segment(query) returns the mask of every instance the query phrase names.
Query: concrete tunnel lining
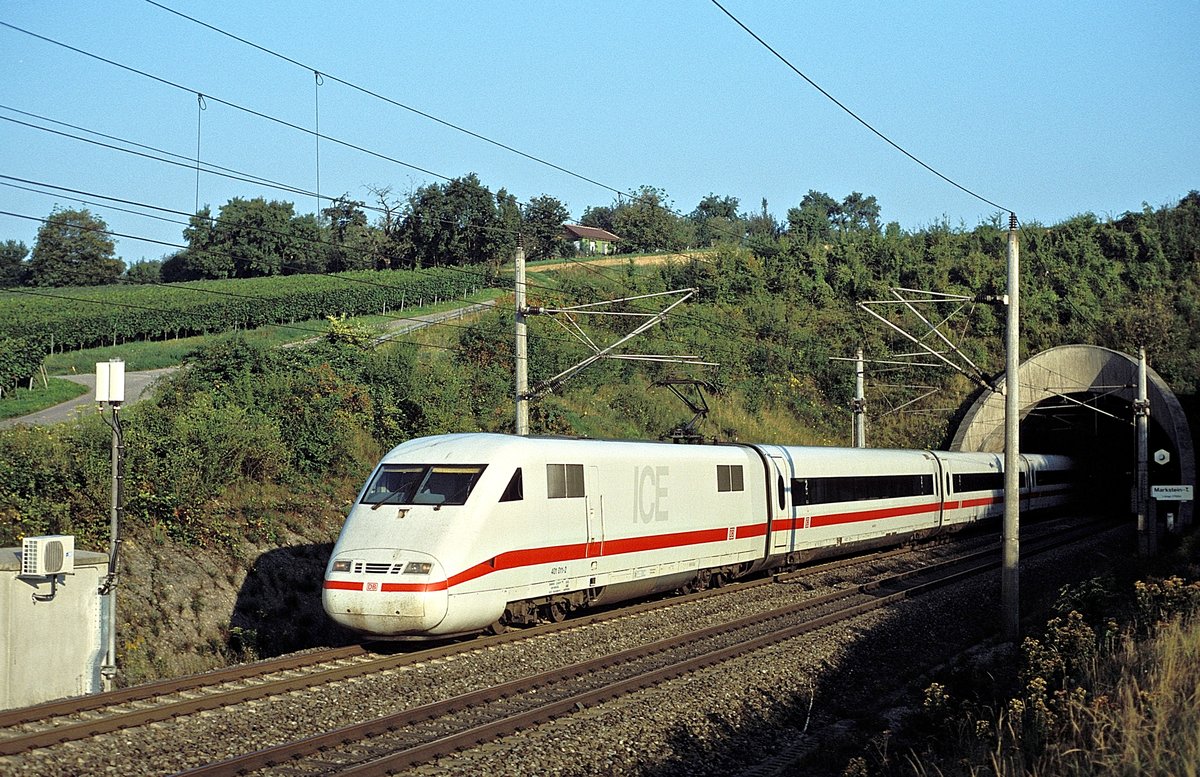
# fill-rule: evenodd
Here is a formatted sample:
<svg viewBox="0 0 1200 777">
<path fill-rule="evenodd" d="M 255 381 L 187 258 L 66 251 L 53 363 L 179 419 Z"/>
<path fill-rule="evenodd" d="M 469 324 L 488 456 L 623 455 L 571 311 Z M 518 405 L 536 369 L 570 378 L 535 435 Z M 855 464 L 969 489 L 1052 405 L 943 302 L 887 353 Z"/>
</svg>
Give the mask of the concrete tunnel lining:
<svg viewBox="0 0 1200 777">
<path fill-rule="evenodd" d="M 1041 403 L 1073 394 L 1116 395 L 1132 403 L 1136 396 L 1138 359 L 1125 353 L 1097 346 L 1076 344 L 1051 348 L 1028 359 L 1019 367 L 1020 413 L 1022 421 Z M 1193 441 L 1187 419 L 1178 399 L 1166 383 L 1153 369 L 1147 368 L 1147 393 L 1150 404 L 1150 418 L 1165 434 L 1173 448 L 1171 452 L 1178 459 L 1181 484 L 1195 484 L 1195 462 Z M 999 390 L 982 392 L 970 406 L 955 433 L 949 449 L 957 451 L 1002 452 L 1004 447 L 1004 394 Z M 1181 526 L 1192 526 L 1193 502 L 1181 502 L 1179 508 Z M 1006 380 L 1006 375 L 997 380 L 996 389 L 1002 389 Z"/>
</svg>

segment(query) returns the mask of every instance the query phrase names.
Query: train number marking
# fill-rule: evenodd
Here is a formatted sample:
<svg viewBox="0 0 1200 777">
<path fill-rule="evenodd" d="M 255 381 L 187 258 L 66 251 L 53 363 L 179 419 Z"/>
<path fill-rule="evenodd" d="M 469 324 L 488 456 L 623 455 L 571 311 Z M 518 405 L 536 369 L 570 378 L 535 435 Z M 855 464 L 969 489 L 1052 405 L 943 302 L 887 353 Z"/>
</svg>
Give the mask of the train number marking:
<svg viewBox="0 0 1200 777">
<path fill-rule="evenodd" d="M 669 467 L 665 466 L 653 467 L 646 466 L 634 469 L 635 499 L 639 516 L 642 523 L 663 522 L 668 520 L 668 513 L 663 503 L 667 497 L 667 479 L 669 475 Z"/>
<path fill-rule="evenodd" d="M 566 575 L 568 570 L 566 566 L 557 566 L 551 568 L 551 575 Z"/>
</svg>

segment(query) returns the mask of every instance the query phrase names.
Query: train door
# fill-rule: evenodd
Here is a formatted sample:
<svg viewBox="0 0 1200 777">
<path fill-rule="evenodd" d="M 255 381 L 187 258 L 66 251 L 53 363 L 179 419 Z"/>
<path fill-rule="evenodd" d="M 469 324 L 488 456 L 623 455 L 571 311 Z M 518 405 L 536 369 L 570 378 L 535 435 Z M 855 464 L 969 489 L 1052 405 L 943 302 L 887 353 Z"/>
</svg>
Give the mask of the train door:
<svg viewBox="0 0 1200 777">
<path fill-rule="evenodd" d="M 585 496 L 586 508 L 587 532 L 588 537 L 586 552 L 586 557 L 597 557 L 602 555 L 604 535 L 603 497 L 598 484 L 599 475 L 597 466 L 588 466 L 587 471 L 587 483 Z"/>
<path fill-rule="evenodd" d="M 771 464 L 772 486 L 769 490 L 768 497 L 771 503 L 769 509 L 772 518 L 769 529 L 772 537 L 772 552 L 785 553 L 794 549 L 796 542 L 796 523 L 795 518 L 796 508 L 793 504 L 789 509 L 788 488 L 792 475 L 792 468 L 782 455 L 772 453 L 768 458 Z"/>
<path fill-rule="evenodd" d="M 937 500 L 938 504 L 936 529 L 940 531 L 945 525 L 947 502 L 951 493 L 950 484 L 950 474 L 947 466 L 939 456 L 930 452 L 926 452 L 926 457 L 933 460 L 934 466 L 933 494 Z"/>
<path fill-rule="evenodd" d="M 1033 479 L 1034 474 L 1028 460 L 1023 454 L 1018 457 L 1019 463 L 1019 476 L 1018 480 L 1019 506 L 1019 511 L 1026 512 L 1032 509 Z"/>
</svg>

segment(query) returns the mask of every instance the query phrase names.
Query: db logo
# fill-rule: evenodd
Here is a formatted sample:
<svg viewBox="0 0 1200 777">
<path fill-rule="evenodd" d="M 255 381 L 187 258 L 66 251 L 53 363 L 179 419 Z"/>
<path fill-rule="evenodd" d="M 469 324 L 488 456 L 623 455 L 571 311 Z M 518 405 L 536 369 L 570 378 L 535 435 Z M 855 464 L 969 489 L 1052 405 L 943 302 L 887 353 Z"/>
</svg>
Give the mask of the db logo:
<svg viewBox="0 0 1200 777">
<path fill-rule="evenodd" d="M 365 585 L 365 591 L 379 591 L 379 582 L 367 582 Z"/>
</svg>

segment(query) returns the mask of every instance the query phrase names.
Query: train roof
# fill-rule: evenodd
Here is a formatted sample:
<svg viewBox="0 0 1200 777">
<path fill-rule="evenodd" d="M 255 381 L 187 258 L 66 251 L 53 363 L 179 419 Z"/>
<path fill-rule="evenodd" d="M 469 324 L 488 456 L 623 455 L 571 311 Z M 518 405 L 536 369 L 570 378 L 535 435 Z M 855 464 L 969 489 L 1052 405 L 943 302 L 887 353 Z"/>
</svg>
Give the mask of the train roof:
<svg viewBox="0 0 1200 777">
<path fill-rule="evenodd" d="M 522 436 L 492 433 L 459 433 L 411 439 L 397 446 L 386 454 L 383 461 L 420 459 L 432 463 L 440 461 L 454 461 L 459 462 L 493 460 L 507 456 L 585 454 L 592 458 L 607 453 L 619 456 L 632 455 L 659 458 L 678 456 L 695 459 L 714 458 L 728 458 L 735 451 L 749 452 L 746 446 L 726 444 L 712 445 L 681 445 L 669 442 L 633 440 L 602 440 L 581 438 Z"/>
<path fill-rule="evenodd" d="M 586 455 L 591 458 L 636 456 L 655 459 L 724 460 L 752 455 L 751 448 L 769 455 L 781 455 L 811 461 L 818 458 L 830 462 L 850 462 L 868 457 L 878 464 L 936 456 L 945 460 L 978 460 L 981 455 L 994 456 L 997 462 L 1002 461 L 1002 454 L 989 454 L 901 449 L 889 449 L 725 443 L 710 445 L 683 445 L 666 441 L 589 439 L 585 438 L 522 436 L 482 432 L 449 434 L 411 439 L 395 447 L 384 456 L 383 462 L 393 461 L 452 462 L 463 463 L 493 461 L 506 457 Z M 1060 459 L 1068 463 L 1068 458 L 1049 455 L 1031 454 L 1027 457 L 1041 463 Z"/>
</svg>

